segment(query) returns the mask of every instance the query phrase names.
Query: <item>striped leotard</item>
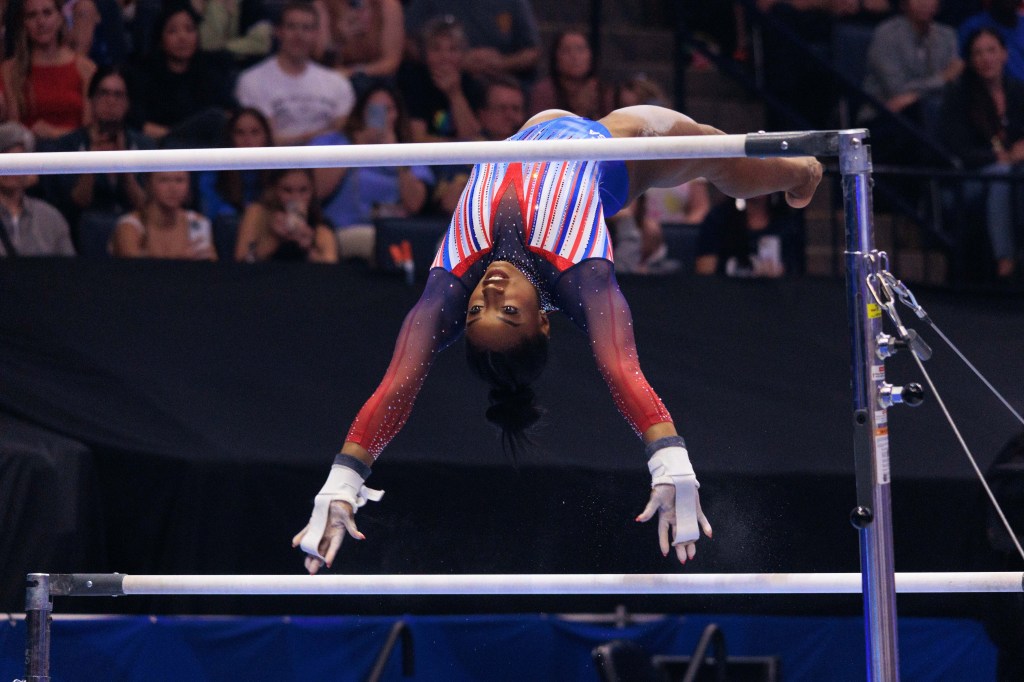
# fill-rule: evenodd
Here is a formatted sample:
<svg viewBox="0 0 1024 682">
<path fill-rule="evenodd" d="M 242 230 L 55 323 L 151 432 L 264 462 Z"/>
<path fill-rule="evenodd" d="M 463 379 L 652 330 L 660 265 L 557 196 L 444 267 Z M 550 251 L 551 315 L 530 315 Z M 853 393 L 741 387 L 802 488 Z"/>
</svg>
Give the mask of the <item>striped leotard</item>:
<svg viewBox="0 0 1024 682">
<path fill-rule="evenodd" d="M 617 406 L 638 434 L 654 424 L 671 421 L 670 415 L 641 372 L 637 358 L 631 314 L 615 280 L 611 244 L 604 218 L 618 211 L 628 197 L 628 176 L 623 162 L 540 162 L 483 164 L 474 168 L 434 261 L 424 293 L 404 321 L 389 367 L 380 385 L 360 411 L 345 439 L 361 445 L 376 458 L 405 422 L 435 355 L 454 342 L 464 329 L 468 298 L 490 262 L 510 261 L 533 282 L 546 309 L 560 309 L 589 336 L 592 350 Z M 519 132 L 511 140 L 611 137 L 602 125 L 584 118 L 566 117 L 543 122 Z"/>
</svg>

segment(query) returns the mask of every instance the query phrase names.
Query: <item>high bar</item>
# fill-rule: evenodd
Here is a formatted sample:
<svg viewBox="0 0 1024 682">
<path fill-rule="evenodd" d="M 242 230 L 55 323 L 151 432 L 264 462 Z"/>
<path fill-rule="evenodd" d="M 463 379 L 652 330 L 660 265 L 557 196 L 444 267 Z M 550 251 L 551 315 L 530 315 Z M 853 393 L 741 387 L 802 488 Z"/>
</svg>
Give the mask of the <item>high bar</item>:
<svg viewBox="0 0 1024 682">
<path fill-rule="evenodd" d="M 839 131 L 796 131 L 785 133 L 754 133 L 734 135 L 683 136 L 527 141 L 496 141 L 236 148 L 11 153 L 0 155 L 0 175 L 222 170 L 388 166 L 403 165 L 457 165 L 489 162 L 650 159 L 681 159 L 821 155 L 837 155 Z M 867 137 L 867 131 L 849 131 Z"/>
</svg>

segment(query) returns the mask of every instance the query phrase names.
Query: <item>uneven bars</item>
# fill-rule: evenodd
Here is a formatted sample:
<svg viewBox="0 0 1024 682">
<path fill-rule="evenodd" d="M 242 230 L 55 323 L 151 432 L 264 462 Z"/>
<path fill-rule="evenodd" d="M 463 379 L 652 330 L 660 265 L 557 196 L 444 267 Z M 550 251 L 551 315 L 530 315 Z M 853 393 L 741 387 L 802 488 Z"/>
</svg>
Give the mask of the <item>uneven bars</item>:
<svg viewBox="0 0 1024 682">
<path fill-rule="evenodd" d="M 799 131 L 790 133 L 754 133 L 742 135 L 725 135 L 579 139 L 530 141 L 497 141 L 279 147 L 17 153 L 0 155 L 0 174 L 42 174 L 265 169 L 470 164 L 489 162 L 518 162 L 586 160 L 728 158 L 754 156 L 836 155 L 838 148 L 838 131 Z"/>
<path fill-rule="evenodd" d="M 208 595 L 614 595 L 640 594 L 859 594 L 862 590 L 862 575 L 857 573 L 727 574 L 547 574 L 502 575 L 129 575 L 113 574 L 49 574 L 50 593 L 55 596 Z M 895 574 L 896 591 L 902 593 L 933 593 L 1024 592 L 1024 572 L 909 572 Z"/>
</svg>

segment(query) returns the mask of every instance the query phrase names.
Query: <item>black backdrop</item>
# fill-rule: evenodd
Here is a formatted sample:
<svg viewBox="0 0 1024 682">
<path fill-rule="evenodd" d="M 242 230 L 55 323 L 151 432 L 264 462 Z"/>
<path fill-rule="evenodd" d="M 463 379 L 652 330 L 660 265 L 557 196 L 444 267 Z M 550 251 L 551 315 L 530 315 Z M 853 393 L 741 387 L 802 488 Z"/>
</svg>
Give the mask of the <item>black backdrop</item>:
<svg viewBox="0 0 1024 682">
<path fill-rule="evenodd" d="M 133 573 L 281 573 L 299 570 L 300 558 L 288 541 L 301 526 L 349 422 L 383 374 L 399 324 L 419 293 L 400 280 L 347 267 L 26 260 L 0 264 L 0 608 L 19 610 L 25 571 L 117 571 Z M 697 563 L 682 569 L 659 557 L 652 529 L 632 522 L 644 501 L 647 476 L 641 446 L 617 412 L 594 366 L 584 338 L 562 320 L 556 321 L 551 365 L 538 389 L 548 412 L 535 449 L 512 467 L 482 416 L 486 389 L 468 376 L 458 346 L 439 358 L 408 424 L 377 464 L 371 483 L 388 494 L 358 515 L 368 541 L 347 543 L 337 570 L 360 573 L 759 571 L 857 571 L 857 537 L 846 521 L 854 502 L 847 313 L 842 282 L 815 280 L 772 282 L 671 277 L 625 279 L 621 284 L 632 305 L 642 364 L 688 441 L 716 539 L 700 542 Z M 980 565 L 984 544 L 979 489 L 933 399 L 920 408 L 890 410 L 898 570 L 966 570 Z M 1024 402 L 1024 313 L 1019 299 L 918 291 L 919 298 L 938 323 L 1019 408 Z M 916 325 L 938 352 L 928 366 L 984 468 L 1019 426 L 921 324 Z M 333 600 L 192 600 L 122 601 L 121 609 L 272 611 L 338 609 Z M 364 600 L 349 603 L 357 610 L 439 608 L 431 599 Z M 888 377 L 897 384 L 915 378 L 911 361 L 889 361 Z M 790 602 L 736 598 L 728 606 L 782 608 Z M 481 600 L 445 600 L 442 608 L 480 610 Z M 565 599 L 560 606 L 593 608 L 602 601 Z M 552 601 L 523 600 L 522 608 L 547 610 Z"/>
</svg>

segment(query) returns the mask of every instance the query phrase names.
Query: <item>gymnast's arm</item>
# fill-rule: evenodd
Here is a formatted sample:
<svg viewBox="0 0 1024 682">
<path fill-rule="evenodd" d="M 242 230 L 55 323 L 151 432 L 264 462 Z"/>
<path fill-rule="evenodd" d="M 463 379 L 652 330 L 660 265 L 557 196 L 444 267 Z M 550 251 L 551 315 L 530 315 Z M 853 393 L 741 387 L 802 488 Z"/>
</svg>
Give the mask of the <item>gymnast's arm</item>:
<svg viewBox="0 0 1024 682">
<path fill-rule="evenodd" d="M 690 159 L 632 161 L 625 162 L 629 171 L 630 201 L 652 187 L 674 187 L 699 177 L 704 177 L 723 193 L 736 198 L 748 198 L 779 191 L 785 192 L 788 203 L 795 208 L 803 208 L 810 202 L 822 175 L 822 165 L 812 157 L 762 159 L 752 158 Z M 698 123 L 685 115 L 669 109 L 648 105 L 640 105 L 616 110 L 601 120 L 614 137 L 649 137 L 703 135 L 720 135 L 725 133 L 710 126 Z"/>
<path fill-rule="evenodd" d="M 318 493 L 310 523 L 292 539 L 293 546 L 301 545 L 306 554 L 305 566 L 312 575 L 323 565 L 330 567 L 346 533 L 360 540 L 365 538 L 354 522 L 355 510 L 369 499 L 380 499 L 381 492 L 366 488 L 363 484 L 370 474 L 370 468 L 383 449 L 405 424 L 417 395 L 437 354 L 456 340 L 463 329 L 468 291 L 459 279 L 443 269 L 436 268 L 431 271 L 423 294 L 404 320 L 396 342 L 391 362 L 379 386 L 357 415 L 323 489 Z"/>
<path fill-rule="evenodd" d="M 454 275 L 441 268 L 434 268 L 430 272 L 426 286 L 418 302 L 407 315 L 400 330 L 390 364 L 377 389 L 360 410 L 349 431 L 341 451 L 371 466 L 384 448 L 403 426 L 411 412 L 416 397 L 437 354 L 453 343 L 463 331 L 468 297 L 468 290 Z"/>
<path fill-rule="evenodd" d="M 556 287 L 559 307 L 573 323 L 586 333 L 599 370 L 605 380 L 620 412 L 646 444 L 662 437 L 677 435 L 671 416 L 642 373 L 638 359 L 630 309 L 616 282 L 613 263 L 603 259 L 588 259 L 574 266 L 561 276 Z"/>
<path fill-rule="evenodd" d="M 681 564 L 694 557 L 699 531 L 711 538 L 712 529 L 701 508 L 697 489 L 698 485 L 683 441 L 678 435 L 669 413 L 646 379 L 639 365 L 630 309 L 615 280 L 613 263 L 602 259 L 588 259 L 574 266 L 563 274 L 555 287 L 559 305 L 571 320 L 587 333 L 598 366 L 620 411 L 645 443 L 652 480 L 650 501 L 636 520 L 642 523 L 658 515 L 658 539 L 662 554 L 667 555 L 672 544 Z"/>
</svg>

